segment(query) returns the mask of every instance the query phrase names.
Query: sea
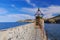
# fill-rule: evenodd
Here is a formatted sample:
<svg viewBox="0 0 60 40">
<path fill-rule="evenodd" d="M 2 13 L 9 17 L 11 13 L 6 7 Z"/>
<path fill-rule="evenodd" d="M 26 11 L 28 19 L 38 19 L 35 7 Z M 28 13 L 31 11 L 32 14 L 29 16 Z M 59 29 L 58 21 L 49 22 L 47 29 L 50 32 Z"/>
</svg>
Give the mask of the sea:
<svg viewBox="0 0 60 40">
<path fill-rule="evenodd" d="M 60 24 L 46 24 L 45 22 L 45 29 L 47 37 L 51 39 L 52 40 L 60 40 Z"/>
<path fill-rule="evenodd" d="M 0 30 L 2 30 L 15 27 L 23 25 L 28 24 L 27 22 L 0 22 Z"/>
<path fill-rule="evenodd" d="M 51 39 L 52 40 L 60 40 L 60 24 L 49 24 L 45 23 L 45 29 L 47 37 Z M 11 28 L 18 26 L 24 25 L 29 23 L 25 22 L 0 22 L 0 30 Z"/>
</svg>

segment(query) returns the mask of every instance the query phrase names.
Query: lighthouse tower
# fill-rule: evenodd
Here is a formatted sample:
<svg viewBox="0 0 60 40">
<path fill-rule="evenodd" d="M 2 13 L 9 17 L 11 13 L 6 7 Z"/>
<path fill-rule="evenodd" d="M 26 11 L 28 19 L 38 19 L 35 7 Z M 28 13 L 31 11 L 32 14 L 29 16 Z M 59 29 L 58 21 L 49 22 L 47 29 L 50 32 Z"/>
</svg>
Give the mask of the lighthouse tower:
<svg viewBox="0 0 60 40">
<path fill-rule="evenodd" d="M 39 8 L 38 9 L 35 15 L 36 25 L 37 27 L 38 25 L 41 30 L 42 27 L 43 26 L 44 26 L 43 14 L 41 12 Z M 42 25 L 42 24 L 43 24 L 43 25 Z"/>
<path fill-rule="evenodd" d="M 38 35 L 37 38 L 39 35 L 40 39 L 41 40 L 47 40 L 47 38 L 44 28 L 44 22 L 43 15 L 40 10 L 39 7 L 35 15 L 35 22 L 36 28 L 35 26 L 36 30 L 36 35 Z M 39 31 L 39 32 L 38 33 L 38 31 Z M 37 39 L 36 38 L 36 40 L 37 40 Z"/>
</svg>

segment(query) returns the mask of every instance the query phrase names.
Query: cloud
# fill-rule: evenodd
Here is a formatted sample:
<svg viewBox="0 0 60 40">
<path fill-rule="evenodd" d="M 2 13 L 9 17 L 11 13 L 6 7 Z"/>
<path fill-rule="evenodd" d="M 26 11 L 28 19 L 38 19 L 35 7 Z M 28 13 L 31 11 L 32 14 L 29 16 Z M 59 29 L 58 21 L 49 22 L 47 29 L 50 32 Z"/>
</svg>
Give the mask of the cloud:
<svg viewBox="0 0 60 40">
<path fill-rule="evenodd" d="M 31 19 L 35 18 L 34 17 L 30 15 L 24 14 L 7 14 L 9 15 L 0 16 L 0 22 L 15 22 L 19 20 Z"/>
<path fill-rule="evenodd" d="M 0 8 L 0 14 L 5 14 L 9 12 L 5 9 L 3 8 L 2 8 Z"/>
<path fill-rule="evenodd" d="M 51 5 L 51 6 L 44 8 L 40 8 L 41 12 L 44 14 L 44 18 L 48 18 L 55 17 L 52 15 L 56 14 L 60 14 L 60 6 Z M 19 10 L 27 13 L 31 13 L 35 14 L 37 12 L 37 8 L 32 8 L 34 9 L 30 8 L 21 8 L 23 9 Z"/>
<path fill-rule="evenodd" d="M 47 8 L 41 8 L 42 12 L 46 15 L 44 17 L 48 18 L 55 17 L 52 15 L 56 14 L 60 14 L 60 6 L 55 6 L 53 5 Z"/>
<path fill-rule="evenodd" d="M 36 4 L 32 3 L 31 4 L 31 0 L 25 0 L 26 2 L 34 7 L 36 7 Z"/>
<path fill-rule="evenodd" d="M 46 8 L 42 8 L 43 12 L 46 13 L 60 13 L 60 6 L 52 6 L 54 5 L 51 6 Z"/>
<path fill-rule="evenodd" d="M 31 14 L 36 12 L 38 10 L 35 8 L 21 8 L 21 10 L 18 10 L 26 13 L 31 13 Z"/>
<path fill-rule="evenodd" d="M 13 4 L 10 5 L 13 7 L 15 7 L 15 5 Z"/>
<path fill-rule="evenodd" d="M 20 20 L 23 19 L 33 19 L 34 17 L 30 15 L 26 14 L 10 14 L 6 16 L 9 16 L 7 17 L 15 18 L 19 18 Z"/>
<path fill-rule="evenodd" d="M 0 15 L 0 22 L 14 22 L 18 20 L 29 19 L 34 19 L 34 16 L 29 15 L 28 14 L 34 14 L 35 16 L 35 14 L 37 10 L 37 8 L 32 8 L 34 9 L 30 8 L 22 8 L 18 11 L 23 12 L 24 12 L 24 14 L 20 13 L 20 14 L 15 13 L 11 14 L 13 13 L 7 14 L 5 13 L 7 13 L 9 12 L 5 9 L 1 9 L 0 7 L 0 14 L 5 14 L 7 15 Z M 60 6 L 56 6 L 52 5 L 51 6 L 44 8 L 40 8 L 41 12 L 44 14 L 44 18 L 48 18 L 55 17 L 52 15 L 56 14 L 60 14 Z M 29 13 L 27 14 L 25 13 Z"/>
<path fill-rule="evenodd" d="M 15 4 L 11 4 L 11 8 L 12 7 L 17 10 L 18 10 L 18 9 Z"/>
</svg>

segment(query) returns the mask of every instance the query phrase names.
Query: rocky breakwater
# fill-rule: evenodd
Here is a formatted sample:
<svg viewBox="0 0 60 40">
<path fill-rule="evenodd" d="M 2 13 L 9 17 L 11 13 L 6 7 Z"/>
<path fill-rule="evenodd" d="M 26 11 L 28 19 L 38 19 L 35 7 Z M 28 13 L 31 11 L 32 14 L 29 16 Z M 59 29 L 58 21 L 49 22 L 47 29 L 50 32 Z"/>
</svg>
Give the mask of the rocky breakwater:
<svg viewBox="0 0 60 40">
<path fill-rule="evenodd" d="M 40 31 L 41 30 L 36 30 L 34 26 L 36 24 L 32 23 L 29 23 L 31 24 L 28 24 L 20 26 L 13 28 L 6 29 L 4 30 L 0 30 L 0 40 L 41 40 L 41 35 L 40 37 L 41 33 L 40 35 Z M 37 31 L 37 35 L 36 32 Z"/>
</svg>

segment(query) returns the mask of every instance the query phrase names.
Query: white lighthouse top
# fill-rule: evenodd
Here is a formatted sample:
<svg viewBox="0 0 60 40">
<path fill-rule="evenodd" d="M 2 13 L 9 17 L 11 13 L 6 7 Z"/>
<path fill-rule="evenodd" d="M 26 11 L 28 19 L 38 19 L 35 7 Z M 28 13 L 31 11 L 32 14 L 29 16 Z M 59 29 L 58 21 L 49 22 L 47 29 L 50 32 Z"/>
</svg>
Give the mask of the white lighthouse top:
<svg viewBox="0 0 60 40">
<path fill-rule="evenodd" d="M 43 13 L 41 12 L 39 8 L 38 9 L 35 15 L 36 16 L 38 16 L 43 17 Z"/>
</svg>

